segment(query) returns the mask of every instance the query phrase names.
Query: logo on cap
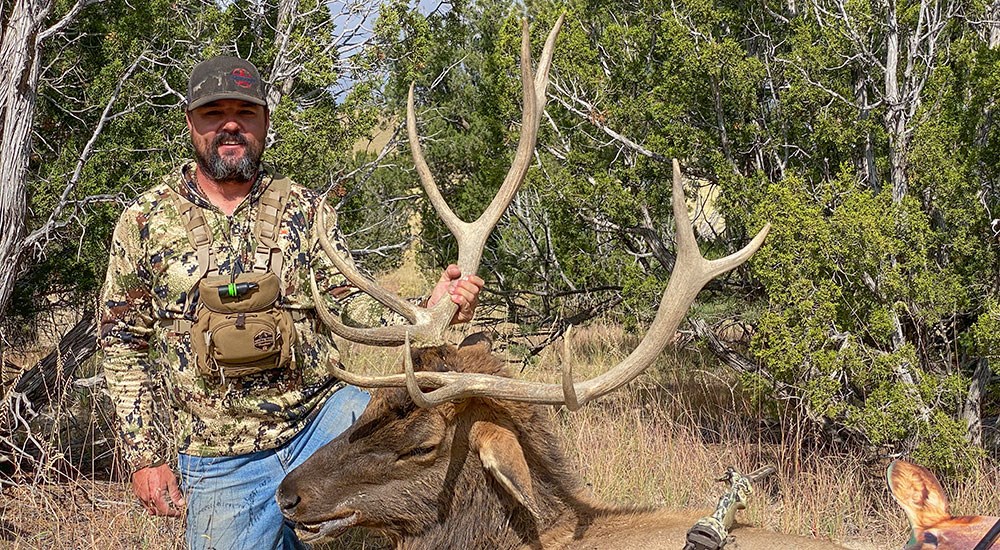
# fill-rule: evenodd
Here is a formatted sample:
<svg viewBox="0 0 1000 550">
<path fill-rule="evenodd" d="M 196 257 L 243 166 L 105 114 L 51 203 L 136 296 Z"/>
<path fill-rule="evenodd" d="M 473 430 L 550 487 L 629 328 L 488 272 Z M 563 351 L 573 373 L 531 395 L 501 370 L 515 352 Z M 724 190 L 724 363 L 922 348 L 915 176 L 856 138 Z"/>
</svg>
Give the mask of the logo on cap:
<svg viewBox="0 0 1000 550">
<path fill-rule="evenodd" d="M 231 74 L 231 77 L 234 83 L 238 86 L 246 89 L 251 87 L 257 80 L 252 76 L 250 72 L 243 68 L 235 68 Z"/>
</svg>

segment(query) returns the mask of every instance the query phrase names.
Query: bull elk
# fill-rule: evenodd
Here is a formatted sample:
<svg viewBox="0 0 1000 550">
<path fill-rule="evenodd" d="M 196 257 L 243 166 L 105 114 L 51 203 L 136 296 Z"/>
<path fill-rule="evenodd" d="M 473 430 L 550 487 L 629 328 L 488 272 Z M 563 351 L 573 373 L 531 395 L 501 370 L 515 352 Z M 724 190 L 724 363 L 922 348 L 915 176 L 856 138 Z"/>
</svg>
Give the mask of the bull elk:
<svg viewBox="0 0 1000 550">
<path fill-rule="evenodd" d="M 456 347 L 443 344 L 443 335 L 456 309 L 447 299 L 427 310 L 411 305 L 363 277 L 345 250 L 336 250 L 323 238 L 323 249 L 351 282 L 406 318 L 410 324 L 390 327 L 360 328 L 345 326 L 317 300 L 319 314 L 335 333 L 349 340 L 372 345 L 406 345 L 404 374 L 376 377 L 335 370 L 345 382 L 374 389 L 372 401 L 353 426 L 294 470 L 282 481 L 276 496 L 285 516 L 296 524 L 306 541 L 335 536 L 356 525 L 383 533 L 400 549 L 629 548 L 681 548 L 694 517 L 678 517 L 656 510 L 604 505 L 590 497 L 576 469 L 566 460 L 551 426 L 547 405 L 563 405 L 572 410 L 629 382 L 651 364 L 674 333 L 703 284 L 741 264 L 761 245 L 769 227 L 764 227 L 747 247 L 725 258 L 710 261 L 701 256 L 686 211 L 679 164 L 673 161 L 673 210 L 677 223 L 677 263 L 651 327 L 636 349 L 623 362 L 591 380 L 574 383 L 568 364 L 563 368 L 562 384 L 542 384 L 510 379 L 480 337 Z M 499 192 L 479 219 L 469 224 L 456 217 L 442 198 L 424 160 L 417 135 L 411 85 L 407 109 L 407 125 L 413 160 L 430 201 L 458 242 L 460 268 L 465 273 L 476 272 L 485 242 L 528 171 L 543 107 L 555 38 L 563 21 L 561 17 L 548 35 L 535 76 L 532 72 L 528 26 L 524 23 L 521 52 L 523 115 L 518 150 Z M 746 529 L 739 536 L 741 548 L 831 548 L 829 544 Z M 318 235 L 326 235 L 324 220 L 318 220 Z"/>
<path fill-rule="evenodd" d="M 982 516 L 951 516 L 948 499 L 934 474 L 922 466 L 898 460 L 890 465 L 887 471 L 888 484 L 893 497 L 904 510 L 911 527 L 911 538 L 905 550 L 977 550 L 1000 549 L 1000 517 Z"/>
</svg>

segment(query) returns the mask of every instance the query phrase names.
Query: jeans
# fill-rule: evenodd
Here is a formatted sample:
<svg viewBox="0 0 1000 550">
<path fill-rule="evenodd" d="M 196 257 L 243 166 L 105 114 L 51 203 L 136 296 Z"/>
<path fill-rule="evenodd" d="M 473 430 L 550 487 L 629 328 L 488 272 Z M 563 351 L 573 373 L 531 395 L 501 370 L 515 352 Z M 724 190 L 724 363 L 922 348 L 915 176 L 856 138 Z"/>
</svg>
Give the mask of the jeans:
<svg viewBox="0 0 1000 550">
<path fill-rule="evenodd" d="M 312 454 L 345 430 L 358 418 L 370 399 L 369 394 L 353 386 L 345 386 L 331 396 L 314 419 L 290 440 L 278 448 L 236 456 L 203 457 L 179 454 L 179 466 L 182 488 L 187 504 L 187 520 L 186 541 L 189 549 L 206 550 L 233 550 L 302 549 L 306 548 L 297 538 L 292 527 L 286 524 L 275 499 L 277 487 L 287 473 L 302 463 Z"/>
</svg>

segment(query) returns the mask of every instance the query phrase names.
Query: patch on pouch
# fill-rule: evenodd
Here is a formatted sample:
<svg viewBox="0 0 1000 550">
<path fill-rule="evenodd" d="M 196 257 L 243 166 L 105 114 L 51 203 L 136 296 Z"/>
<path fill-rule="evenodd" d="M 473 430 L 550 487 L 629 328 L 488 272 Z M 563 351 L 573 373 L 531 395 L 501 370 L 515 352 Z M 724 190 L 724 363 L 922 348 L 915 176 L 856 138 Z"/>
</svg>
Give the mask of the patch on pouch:
<svg viewBox="0 0 1000 550">
<path fill-rule="evenodd" d="M 253 337 L 254 347 L 259 350 L 264 351 L 271 349 L 274 345 L 275 339 L 274 333 L 268 330 L 262 330 Z"/>
</svg>

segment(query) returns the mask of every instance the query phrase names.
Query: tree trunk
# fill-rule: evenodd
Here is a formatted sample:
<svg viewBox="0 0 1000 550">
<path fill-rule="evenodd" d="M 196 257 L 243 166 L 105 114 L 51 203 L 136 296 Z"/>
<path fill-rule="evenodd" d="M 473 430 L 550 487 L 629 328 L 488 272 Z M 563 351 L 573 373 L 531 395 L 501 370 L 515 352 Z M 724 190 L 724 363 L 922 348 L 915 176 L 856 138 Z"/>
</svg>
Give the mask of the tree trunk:
<svg viewBox="0 0 1000 550">
<path fill-rule="evenodd" d="M 881 187 L 878 177 L 875 155 L 875 149 L 870 130 L 866 130 L 862 156 L 857 161 L 858 173 L 867 184 L 869 188 L 878 193 Z M 861 108 L 858 117 L 862 121 L 870 119 L 871 111 L 869 107 L 869 98 L 868 81 L 859 71 L 854 74 L 854 99 Z"/>
<path fill-rule="evenodd" d="M 725 109 L 722 102 L 721 81 L 722 77 L 720 69 L 720 74 L 717 78 L 714 74 L 709 77 L 710 82 L 719 134 L 721 148 L 724 155 L 727 160 L 731 165 L 735 166 L 735 162 L 732 154 L 732 149 L 726 128 Z"/>
<path fill-rule="evenodd" d="M 988 41 L 990 49 L 995 49 L 1000 43 L 1000 16 L 1000 0 L 994 0 L 988 10 L 990 23 L 989 24 L 989 36 Z"/>
<path fill-rule="evenodd" d="M 278 24 L 276 30 L 275 41 L 278 45 L 278 52 L 272 64 L 271 73 L 272 84 L 269 88 L 267 100 L 269 108 L 273 111 L 283 97 L 291 93 L 296 77 L 303 70 L 302 62 L 296 62 L 292 57 L 292 33 L 298 14 L 299 0 L 280 0 L 278 8 Z"/>
<path fill-rule="evenodd" d="M 26 206 L 26 184 L 32 141 L 32 130 L 40 68 L 39 34 L 46 16 L 53 6 L 51 0 L 16 0 L 9 7 L 10 11 L 5 20 L 0 43 L 0 183 L 0 286 L 0 311 L 6 310 L 18 272 L 23 251 L 24 221 Z"/>
<path fill-rule="evenodd" d="M 992 374 L 988 359 L 981 358 L 976 361 L 976 365 L 962 410 L 962 414 L 967 426 L 966 440 L 976 446 L 982 445 L 983 439 L 983 426 L 981 406 L 982 392 L 989 382 Z"/>
<path fill-rule="evenodd" d="M 71 378 L 78 367 L 96 353 L 97 346 L 97 321 L 93 314 L 85 314 L 84 318 L 80 321 L 61 338 L 56 348 L 22 374 L 14 387 L 14 391 L 27 397 L 37 413 L 48 404 L 49 398 L 56 393 L 59 382 Z"/>
<path fill-rule="evenodd" d="M 31 434 L 31 423 L 65 390 L 67 381 L 72 377 L 78 367 L 95 353 L 97 346 L 97 324 L 93 314 L 89 313 L 62 337 L 55 349 L 19 376 L 10 388 L 4 388 L 0 410 L 0 481 L 18 471 L 34 471 L 50 451 L 45 439 Z"/>
<path fill-rule="evenodd" d="M 892 186 L 892 198 L 894 203 L 899 204 L 907 193 L 906 167 L 908 147 L 906 107 L 898 78 L 900 46 L 900 36 L 895 7 L 890 1 L 887 11 L 886 57 L 884 81 L 884 96 L 886 101 L 885 126 L 889 136 L 890 174 Z"/>
</svg>

